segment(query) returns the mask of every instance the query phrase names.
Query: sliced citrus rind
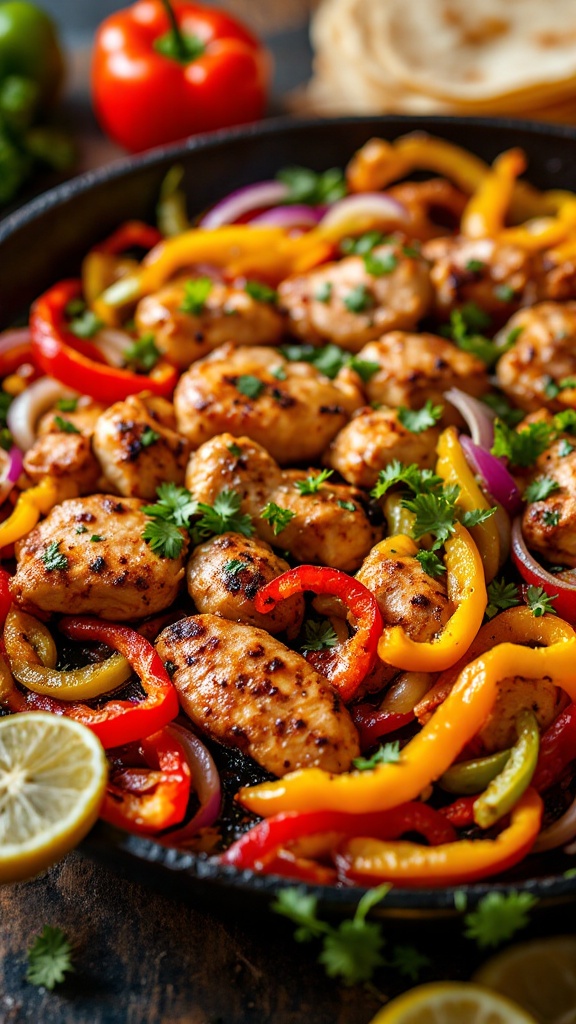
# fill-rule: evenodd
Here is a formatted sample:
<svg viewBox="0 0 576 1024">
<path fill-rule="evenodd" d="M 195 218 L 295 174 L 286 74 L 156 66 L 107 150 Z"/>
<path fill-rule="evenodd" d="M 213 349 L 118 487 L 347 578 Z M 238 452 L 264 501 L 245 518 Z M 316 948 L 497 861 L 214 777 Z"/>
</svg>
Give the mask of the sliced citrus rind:
<svg viewBox="0 0 576 1024">
<path fill-rule="evenodd" d="M 474 980 L 518 1002 L 542 1024 L 576 1024 L 576 936 L 567 935 L 528 941 L 511 947 L 496 955 L 480 968 L 476 974 Z"/>
<path fill-rule="evenodd" d="M 393 1000 L 375 1016 L 370 1024 L 537 1024 L 534 1018 L 512 1001 L 479 985 L 468 982 L 438 982 L 419 986 Z"/>
<path fill-rule="evenodd" d="M 89 729 L 72 719 L 42 712 L 34 712 L 14 715 L 0 719 L 0 884 L 31 878 L 58 860 L 84 837 L 97 819 L 106 787 L 108 766 L 104 751 L 99 741 Z"/>
</svg>

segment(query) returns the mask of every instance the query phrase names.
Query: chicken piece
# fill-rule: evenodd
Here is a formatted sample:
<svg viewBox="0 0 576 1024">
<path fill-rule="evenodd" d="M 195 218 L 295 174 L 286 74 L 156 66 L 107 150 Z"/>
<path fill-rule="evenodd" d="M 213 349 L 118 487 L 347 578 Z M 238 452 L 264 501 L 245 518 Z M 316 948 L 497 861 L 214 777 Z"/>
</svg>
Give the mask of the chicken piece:
<svg viewBox="0 0 576 1024">
<path fill-rule="evenodd" d="M 104 404 L 81 397 L 73 411 L 64 411 L 55 407 L 41 417 L 37 429 L 38 436 L 62 431 L 62 420 L 71 425 L 84 437 L 91 438 L 93 434 L 98 418 L 107 409 Z"/>
<path fill-rule="evenodd" d="M 576 568 L 576 449 L 573 436 L 566 434 L 554 439 L 546 450 L 537 459 L 530 476 L 532 481 L 544 478 L 553 481 L 558 487 L 548 498 L 527 504 L 523 512 L 522 529 L 525 541 L 530 549 L 540 554 L 549 562 Z M 552 420 L 551 413 L 542 411 L 527 417 L 519 426 L 519 430 L 531 422 Z"/>
<path fill-rule="evenodd" d="M 272 548 L 261 539 L 245 537 L 236 533 L 226 533 L 211 539 L 194 550 L 187 566 L 187 579 L 188 591 L 199 612 L 215 614 L 227 619 L 241 622 L 264 629 L 273 634 L 287 632 L 288 637 L 294 637 L 298 634 L 304 615 L 304 600 L 302 595 L 295 595 L 281 602 L 267 615 L 256 611 L 254 605 L 255 596 L 262 587 L 289 569 L 289 564 L 273 552 Z"/>
<path fill-rule="evenodd" d="M 280 464 L 316 460 L 354 410 L 365 403 L 357 375 L 346 373 L 331 381 L 308 363 L 289 362 L 273 349 L 226 345 L 194 364 L 181 378 L 176 388 L 174 401 L 179 431 L 197 448 L 211 437 L 229 431 L 233 434 L 244 434 L 263 445 Z"/>
<path fill-rule="evenodd" d="M 359 354 L 359 359 L 376 363 L 381 367 L 364 386 L 371 404 L 377 403 L 394 408 L 405 406 L 412 409 L 420 409 L 429 398 L 435 404 L 442 403 L 444 391 L 456 387 L 474 396 L 482 395 L 488 388 L 488 378 L 485 364 L 474 356 L 461 350 L 444 339 L 430 333 L 414 334 L 396 331 L 368 344 Z M 460 423 L 455 410 L 446 403 L 442 423 Z"/>
<path fill-rule="evenodd" d="M 315 766 L 331 772 L 345 772 L 359 752 L 357 732 L 339 696 L 322 676 L 315 672 L 302 656 L 290 650 L 263 630 L 210 615 L 197 615 L 179 621 L 162 631 L 155 646 L 163 662 L 169 664 L 182 707 L 197 727 L 218 741 L 239 748 L 269 771 L 280 776 L 295 769 Z"/>
<path fill-rule="evenodd" d="M 294 484 L 308 475 L 303 471 L 282 471 L 264 448 L 247 438 L 223 434 L 206 443 L 192 455 L 186 474 L 186 485 L 199 501 L 211 504 L 224 489 L 235 490 L 242 498 L 241 511 L 251 516 L 257 534 L 271 545 L 290 552 L 298 561 L 327 564 L 344 571 L 354 571 L 381 534 L 380 529 L 371 523 L 365 508 L 365 495 L 346 485 L 323 484 L 316 493 L 301 495 Z M 276 535 L 270 522 L 262 518 L 261 512 L 269 502 L 295 514 L 284 528 Z"/>
<path fill-rule="evenodd" d="M 107 481 L 123 496 L 154 499 L 159 485 L 164 482 L 183 483 L 189 448 L 188 442 L 173 429 L 173 416 L 171 404 L 163 399 L 131 395 L 123 401 L 115 403 L 98 418 L 93 440 L 93 447 Z"/>
<path fill-rule="evenodd" d="M 402 425 L 396 409 L 365 407 L 357 412 L 335 437 L 324 457 L 324 462 L 335 469 L 350 484 L 369 489 L 376 484 L 380 471 L 395 459 L 407 464 L 417 463 L 420 468 L 433 468 L 436 458 L 435 451 L 440 431 L 438 427 L 430 427 L 416 434 Z"/>
<path fill-rule="evenodd" d="M 255 300 L 246 290 L 216 281 L 212 282 L 209 293 L 197 312 L 186 311 L 186 278 L 173 280 L 159 291 L 142 299 L 138 304 L 135 315 L 136 326 L 139 334 L 153 333 L 156 346 L 179 368 L 186 369 L 195 361 L 221 345 L 231 342 L 241 345 L 275 345 L 281 338 L 283 327 L 282 319 L 272 303 Z"/>
<path fill-rule="evenodd" d="M 32 447 L 26 452 L 23 462 L 23 468 L 33 483 L 37 483 L 47 475 L 64 481 L 69 479 L 75 483 L 79 494 L 90 494 L 96 489 L 100 476 L 100 466 L 93 454 L 89 438 L 80 433 L 72 433 L 61 431 L 44 433 L 37 437 Z"/>
<path fill-rule="evenodd" d="M 432 297 L 428 265 L 418 254 L 408 255 L 400 243 L 394 241 L 377 247 L 365 258 L 355 255 L 285 279 L 278 288 L 280 308 L 286 315 L 288 328 L 291 333 L 312 344 L 331 342 L 353 352 L 359 351 L 366 343 L 388 331 L 413 328 L 430 308 Z M 374 267 L 378 273 L 369 273 Z"/>
<path fill-rule="evenodd" d="M 501 322 L 527 301 L 526 289 L 532 286 L 533 260 L 531 254 L 518 246 L 503 245 L 492 239 L 473 239 L 458 237 L 436 238 L 423 244 L 422 253 L 431 263 L 430 275 L 435 297 L 435 310 L 438 316 L 448 317 L 452 310 L 469 302 L 475 303 L 478 307 Z"/>
<path fill-rule="evenodd" d="M 576 378 L 576 302 L 559 303 L 544 302 L 527 309 L 521 310 L 511 318 L 497 337 L 503 340 L 513 332 L 517 333 L 517 339 L 511 348 L 499 359 L 496 369 L 498 384 L 510 399 L 521 408 L 529 412 L 545 407 L 555 412 L 568 407 L 576 408 L 576 387 L 566 387 L 563 382 L 571 378 Z"/>
<path fill-rule="evenodd" d="M 141 536 L 148 519 L 141 510 L 141 502 L 136 499 L 119 499 L 115 496 L 98 494 L 87 497 L 67 500 L 54 507 L 45 519 L 16 546 L 17 570 L 11 582 L 11 590 L 19 606 L 35 615 L 37 611 L 96 615 L 114 621 L 130 621 L 165 610 L 175 599 L 183 576 L 187 547 L 186 537 L 180 556 L 171 560 L 154 554 Z"/>
<path fill-rule="evenodd" d="M 563 245 L 557 249 L 539 253 L 535 256 L 533 273 L 531 286 L 534 293 L 529 304 L 548 300 L 558 302 L 565 302 L 576 298 L 576 254 L 572 243 L 567 243 L 565 249 Z"/>
<path fill-rule="evenodd" d="M 533 711 L 542 733 L 550 726 L 562 709 L 564 701 L 562 690 L 555 686 L 551 679 L 528 679 L 521 677 L 512 677 L 499 680 L 497 697 L 491 712 L 478 735 L 484 749 L 488 754 L 505 749 L 513 745 L 517 739 L 516 722 L 520 711 L 527 708 Z"/>
</svg>

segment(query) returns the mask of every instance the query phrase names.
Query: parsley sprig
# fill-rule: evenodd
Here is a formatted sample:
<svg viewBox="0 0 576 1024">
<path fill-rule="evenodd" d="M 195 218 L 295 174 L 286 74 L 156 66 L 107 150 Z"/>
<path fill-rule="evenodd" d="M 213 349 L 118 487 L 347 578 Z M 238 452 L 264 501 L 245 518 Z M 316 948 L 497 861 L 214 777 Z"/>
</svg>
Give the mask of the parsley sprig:
<svg viewBox="0 0 576 1024">
<path fill-rule="evenodd" d="M 41 933 L 35 937 L 34 941 L 28 950 L 28 967 L 26 978 L 31 984 L 53 990 L 56 985 L 64 982 L 66 973 L 73 972 L 72 959 L 72 947 L 61 928 L 45 925 Z"/>
<path fill-rule="evenodd" d="M 505 422 L 499 418 L 494 421 L 494 442 L 491 450 L 494 455 L 507 458 L 510 464 L 526 468 L 532 466 L 540 455 L 544 453 L 548 447 L 564 433 L 572 435 L 576 434 L 576 409 L 567 409 L 555 415 L 551 420 L 539 420 L 529 424 L 520 430 L 514 430 Z M 564 448 L 558 453 L 563 456 L 570 454 L 572 448 L 564 438 Z"/>
<path fill-rule="evenodd" d="M 514 891 L 506 893 L 491 892 L 481 898 L 475 910 L 467 914 L 464 919 L 465 927 L 464 936 L 475 941 L 478 946 L 483 949 L 497 946 L 506 941 L 529 924 L 529 914 L 539 901 L 531 893 Z"/>
<path fill-rule="evenodd" d="M 324 469 L 316 474 L 311 474 L 303 480 L 295 481 L 294 485 L 301 495 L 318 493 L 323 483 L 333 475 L 333 470 L 328 469 Z"/>
<path fill-rule="evenodd" d="M 423 549 L 418 551 L 415 557 L 420 563 L 425 572 L 432 578 L 439 578 L 447 571 L 442 561 L 435 552 Z"/>
<path fill-rule="evenodd" d="M 234 490 L 223 490 L 211 505 L 197 501 L 185 487 L 180 487 L 173 483 L 162 483 L 157 490 L 158 500 L 154 505 L 143 506 L 142 511 L 152 519 L 145 526 L 142 536 L 150 545 L 152 551 L 161 556 L 173 559 L 179 557 L 185 541 L 184 529 L 190 534 L 193 543 L 198 544 L 212 536 L 230 531 L 249 536 L 254 532 L 250 516 L 240 512 L 242 497 Z"/>
<path fill-rule="evenodd" d="M 274 502 L 268 502 L 265 507 L 261 510 L 260 517 L 268 521 L 273 529 L 274 536 L 276 536 L 286 528 L 297 513 L 289 509 L 281 507 Z"/>
<path fill-rule="evenodd" d="M 218 496 L 211 505 L 204 503 L 198 503 L 197 510 L 201 517 L 192 529 L 193 543 L 199 543 L 214 535 L 219 535 L 226 532 L 237 532 L 249 538 L 254 532 L 251 517 L 247 514 L 240 511 L 242 500 L 241 495 L 230 489 L 225 489 Z"/>
<path fill-rule="evenodd" d="M 432 401 L 428 399 L 423 407 L 417 410 L 409 409 L 403 406 L 398 407 L 397 415 L 399 423 L 412 433 L 418 434 L 434 426 L 443 414 L 443 405 L 433 405 Z"/>
</svg>

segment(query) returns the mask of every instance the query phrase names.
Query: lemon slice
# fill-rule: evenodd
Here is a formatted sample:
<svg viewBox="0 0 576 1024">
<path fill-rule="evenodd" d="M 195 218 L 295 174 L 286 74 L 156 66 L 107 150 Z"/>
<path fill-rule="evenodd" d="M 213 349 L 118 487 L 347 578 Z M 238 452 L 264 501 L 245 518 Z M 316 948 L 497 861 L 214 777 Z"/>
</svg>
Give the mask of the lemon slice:
<svg viewBox="0 0 576 1024">
<path fill-rule="evenodd" d="M 0 718 L 0 883 L 17 881 L 32 877 L 59 859 L 82 839 L 97 819 L 107 780 L 107 760 L 100 742 L 90 730 L 72 719 L 41 712 L 32 712 Z"/>
<path fill-rule="evenodd" d="M 512 947 L 490 959 L 475 975 L 475 980 L 515 1000 L 533 1015 L 540 1024 L 576 1024 L 576 938 L 572 936 L 561 936 L 526 942 Z"/>
<path fill-rule="evenodd" d="M 370 1024 L 536 1024 L 535 1020 L 518 1005 L 486 988 L 467 982 L 439 982 L 419 986 L 395 999 L 378 1013 Z"/>
</svg>

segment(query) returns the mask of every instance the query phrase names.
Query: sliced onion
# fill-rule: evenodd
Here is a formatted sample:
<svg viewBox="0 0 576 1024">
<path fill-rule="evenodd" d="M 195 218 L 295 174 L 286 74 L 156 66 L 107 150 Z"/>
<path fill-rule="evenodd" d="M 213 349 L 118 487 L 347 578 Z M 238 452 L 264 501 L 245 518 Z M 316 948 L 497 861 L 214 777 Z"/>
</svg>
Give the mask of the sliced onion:
<svg viewBox="0 0 576 1024">
<path fill-rule="evenodd" d="M 192 782 L 199 800 L 200 806 L 196 813 L 190 821 L 163 836 L 162 841 L 166 846 L 184 846 L 196 837 L 199 830 L 213 824 L 220 812 L 222 797 L 221 783 L 217 768 L 210 753 L 198 737 L 188 730 L 177 724 L 171 724 L 166 730 L 183 746 L 192 774 Z"/>
<path fill-rule="evenodd" d="M 402 203 L 385 193 L 367 192 L 348 196 L 332 204 L 320 222 L 319 229 L 323 235 L 333 240 L 337 240 L 349 233 L 358 234 L 375 228 L 385 228 L 390 230 L 409 226 L 410 218 L 408 210 Z"/>
<path fill-rule="evenodd" d="M 320 209 L 305 205 L 294 204 L 274 207 L 250 219 L 249 224 L 255 226 L 273 226 L 287 228 L 312 228 L 316 226 L 323 216 L 324 208 Z"/>
<path fill-rule="evenodd" d="M 60 398 L 76 398 L 78 394 L 50 377 L 42 377 L 28 386 L 24 392 L 17 396 L 8 409 L 7 418 L 7 424 L 11 434 L 19 448 L 25 452 L 32 447 L 36 437 L 36 426 L 41 415 L 54 405 Z"/>
<path fill-rule="evenodd" d="M 519 489 L 514 479 L 500 458 L 487 451 L 482 447 L 476 444 L 466 435 L 460 435 L 460 442 L 466 458 L 473 470 L 482 480 L 490 495 L 511 514 L 517 513 L 522 508 L 522 497 Z"/>
<path fill-rule="evenodd" d="M 379 710 L 402 714 L 413 711 L 416 706 L 432 686 L 435 677 L 431 673 L 411 671 L 407 671 L 398 676 L 387 691 Z"/>
<path fill-rule="evenodd" d="M 473 442 L 489 451 L 493 444 L 494 438 L 493 421 L 496 415 L 487 405 L 457 388 L 452 388 L 444 393 L 444 397 L 460 412 L 470 431 Z"/>
<path fill-rule="evenodd" d="M 549 827 L 541 832 L 538 836 L 534 845 L 532 852 L 538 853 L 550 850 L 571 842 L 576 838 L 576 797 L 566 812 Z M 570 849 L 564 852 L 572 853 L 574 851 Z"/>
<path fill-rule="evenodd" d="M 116 367 L 120 367 L 124 366 L 126 362 L 125 355 L 126 351 L 133 343 L 133 338 L 126 332 L 119 329 L 111 328 L 102 328 L 92 340 L 93 344 L 104 356 L 108 364 Z"/>
<path fill-rule="evenodd" d="M 31 340 L 31 336 L 29 327 L 24 327 L 20 328 L 10 328 L 0 333 L 0 354 L 4 354 L 19 346 L 29 344 Z"/>
<path fill-rule="evenodd" d="M 236 222 L 239 218 L 253 211 L 282 203 L 288 197 L 288 186 L 284 183 L 277 181 L 269 180 L 244 187 L 231 193 L 213 207 L 199 222 L 199 227 L 206 229 L 213 229 Z"/>
<path fill-rule="evenodd" d="M 11 492 L 22 470 L 23 455 L 19 448 L 12 446 L 8 453 L 0 448 L 0 506 L 6 499 Z"/>
<path fill-rule="evenodd" d="M 559 616 L 573 623 L 576 621 L 576 571 L 572 570 L 575 582 L 571 583 L 549 572 L 536 560 L 528 549 L 523 536 L 521 518 L 517 517 L 512 526 L 512 558 L 523 578 L 529 584 L 542 587 L 547 595 L 555 598 L 554 609 Z"/>
</svg>

